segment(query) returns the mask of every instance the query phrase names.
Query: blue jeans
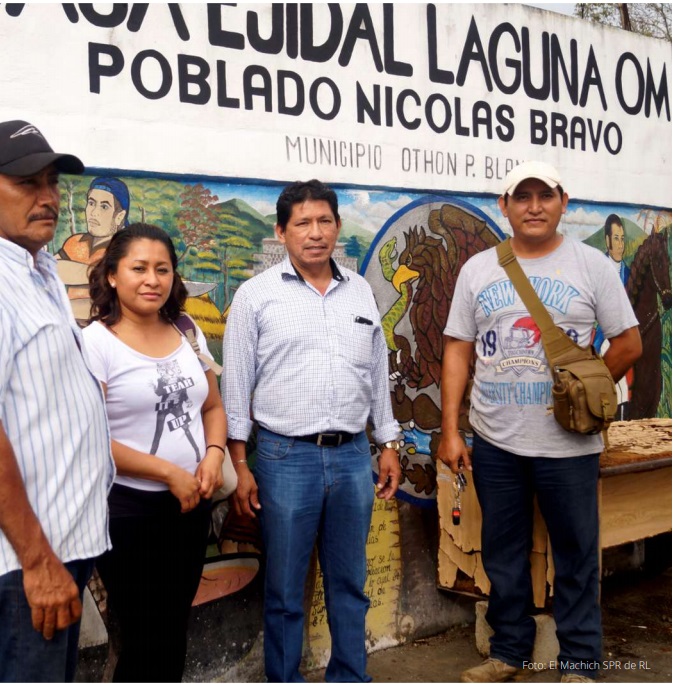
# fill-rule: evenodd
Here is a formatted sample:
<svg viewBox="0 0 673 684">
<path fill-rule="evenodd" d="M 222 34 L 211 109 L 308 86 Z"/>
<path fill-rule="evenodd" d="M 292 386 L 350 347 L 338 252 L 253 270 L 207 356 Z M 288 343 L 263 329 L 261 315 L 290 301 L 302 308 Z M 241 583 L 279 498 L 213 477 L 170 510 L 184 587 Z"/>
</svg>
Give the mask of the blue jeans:
<svg viewBox="0 0 673 684">
<path fill-rule="evenodd" d="M 365 617 L 370 603 L 364 592 L 366 573 L 365 547 L 370 526 L 374 492 L 372 481 L 369 442 L 364 432 L 347 444 L 331 448 L 299 441 L 261 429 L 258 434 L 256 472 L 261 508 L 260 517 L 266 554 L 264 630 L 265 670 L 269 682 L 304 682 L 299 670 L 302 653 L 304 621 L 303 603 L 305 582 L 312 550 L 317 538 L 319 558 L 324 581 L 325 600 L 332 643 L 331 655 L 326 672 L 326 681 L 350 682 L 372 681 L 366 674 Z"/>
<path fill-rule="evenodd" d="M 535 635 L 535 624 L 532 618 L 533 600 L 529 558 L 533 523 L 533 496 L 537 494 L 539 507 L 548 529 L 555 569 L 553 608 L 560 648 L 559 667 L 565 669 L 572 662 L 574 671 L 595 679 L 596 668 L 601 659 L 602 630 L 599 600 L 599 566 L 597 489 L 599 470 L 599 454 L 592 454 L 578 457 L 556 458 L 517 456 L 492 445 L 475 433 L 472 458 L 474 481 L 483 516 L 482 533 L 482 558 L 491 586 L 486 619 L 494 631 L 491 641 L 491 656 L 518 667 L 531 656 Z"/>
<path fill-rule="evenodd" d="M 26 598 L 23 583 L 23 571 L 18 570 L 0 576 L 0 682 L 74 682 L 77 661 L 80 620 L 64 630 L 57 630 L 52 640 L 47 640 L 32 627 L 31 610 Z M 86 584 L 93 570 L 94 560 L 89 559 L 69 562 L 64 565 L 72 575 L 79 589 L 81 598 Z"/>
</svg>

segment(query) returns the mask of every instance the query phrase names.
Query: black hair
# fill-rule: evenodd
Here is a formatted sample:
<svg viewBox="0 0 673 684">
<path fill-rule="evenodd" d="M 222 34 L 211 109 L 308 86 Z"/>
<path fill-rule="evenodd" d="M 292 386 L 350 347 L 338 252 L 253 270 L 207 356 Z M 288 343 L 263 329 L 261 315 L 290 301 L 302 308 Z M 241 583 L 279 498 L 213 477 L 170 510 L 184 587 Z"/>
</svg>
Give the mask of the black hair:
<svg viewBox="0 0 673 684">
<path fill-rule="evenodd" d="M 116 290 L 110 285 L 108 276 L 117 272 L 119 261 L 127 255 L 132 242 L 143 239 L 158 241 L 165 245 L 169 254 L 173 272 L 173 282 L 169 298 L 159 312 L 161 317 L 168 322 L 175 321 L 182 312 L 187 295 L 187 290 L 177 270 L 177 257 L 173 243 L 169 235 L 162 229 L 153 225 L 142 223 L 133 223 L 123 230 L 114 234 L 102 258 L 93 268 L 89 274 L 89 287 L 92 304 L 89 322 L 98 320 L 109 326 L 116 324 L 121 319 L 121 309 Z"/>
<path fill-rule="evenodd" d="M 336 222 L 338 223 L 340 219 L 338 211 L 338 202 L 336 194 L 331 188 L 315 178 L 306 182 L 297 181 L 285 187 L 281 193 L 276 204 L 277 222 L 283 233 L 292 213 L 293 206 L 298 203 L 302 203 L 308 200 L 322 200 L 327 201 L 330 206 Z"/>
<path fill-rule="evenodd" d="M 614 214 L 610 214 L 606 219 L 604 226 L 605 237 L 611 240 L 612 234 L 612 225 L 616 224 L 624 228 L 623 223 L 621 219 L 618 215 Z"/>
</svg>

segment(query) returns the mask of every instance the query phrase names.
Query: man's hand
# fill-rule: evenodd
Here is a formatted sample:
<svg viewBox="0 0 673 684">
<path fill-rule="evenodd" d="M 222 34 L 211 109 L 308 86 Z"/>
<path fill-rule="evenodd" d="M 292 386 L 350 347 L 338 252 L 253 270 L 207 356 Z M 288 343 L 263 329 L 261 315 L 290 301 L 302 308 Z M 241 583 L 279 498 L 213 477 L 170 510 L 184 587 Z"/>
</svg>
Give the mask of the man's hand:
<svg viewBox="0 0 673 684">
<path fill-rule="evenodd" d="M 377 491 L 376 495 L 378 499 L 390 500 L 395 494 L 399 486 L 401 475 L 401 469 L 398 452 L 394 449 L 383 449 L 379 458 L 379 477 L 376 485 Z"/>
<path fill-rule="evenodd" d="M 451 432 L 443 434 L 438 446 L 437 453 L 437 457 L 449 467 L 453 473 L 458 473 L 464 468 L 470 471 L 472 470 L 472 464 L 464 441 L 458 432 Z"/>
<path fill-rule="evenodd" d="M 12 447 L 0 421 L 0 529 L 6 536 L 16 553 L 24 573 L 24 589 L 32 614 L 33 627 L 47 639 L 51 639 L 57 629 L 64 629 L 80 619 L 82 611 L 78 588 L 71 575 L 54 553 L 28 500 L 23 480 Z"/>
<path fill-rule="evenodd" d="M 234 498 L 234 503 L 237 514 L 255 518 L 256 515 L 253 509 L 260 510 L 261 506 L 258 499 L 258 486 L 252 473 L 249 469 L 246 463 L 235 463 L 235 466 L 238 478 L 238 483 Z"/>
<path fill-rule="evenodd" d="M 471 459 L 468 455 L 466 446 L 458 431 L 460 411 L 468 381 L 470 363 L 474 353 L 474 343 L 450 337 L 444 335 L 444 344 L 442 366 L 441 402 L 442 408 L 442 420 L 441 437 L 437 450 L 437 458 L 446 464 L 454 473 L 458 473 L 463 468 L 472 471 Z"/>
<path fill-rule="evenodd" d="M 31 610 L 33 627 L 48 640 L 52 639 L 56 630 L 63 630 L 80 619 L 82 612 L 82 606 L 79 596 L 79 590 L 71 574 L 52 552 L 33 567 L 23 569 L 25 594 Z"/>
</svg>

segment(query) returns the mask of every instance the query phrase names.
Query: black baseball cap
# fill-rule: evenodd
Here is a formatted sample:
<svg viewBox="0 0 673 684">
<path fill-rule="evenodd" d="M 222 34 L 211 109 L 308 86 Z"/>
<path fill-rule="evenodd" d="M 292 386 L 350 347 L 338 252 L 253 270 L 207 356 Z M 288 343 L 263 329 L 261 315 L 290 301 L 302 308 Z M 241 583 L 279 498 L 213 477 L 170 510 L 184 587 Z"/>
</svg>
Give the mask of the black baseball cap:
<svg viewBox="0 0 673 684">
<path fill-rule="evenodd" d="M 25 121 L 14 120 L 0 123 L 0 174 L 15 176 L 27 176 L 37 173 L 49 165 L 53 163 L 59 172 L 74 174 L 83 174 L 84 166 L 80 159 L 73 155 L 61 153 L 55 153 L 40 131 L 33 125 Z"/>
</svg>

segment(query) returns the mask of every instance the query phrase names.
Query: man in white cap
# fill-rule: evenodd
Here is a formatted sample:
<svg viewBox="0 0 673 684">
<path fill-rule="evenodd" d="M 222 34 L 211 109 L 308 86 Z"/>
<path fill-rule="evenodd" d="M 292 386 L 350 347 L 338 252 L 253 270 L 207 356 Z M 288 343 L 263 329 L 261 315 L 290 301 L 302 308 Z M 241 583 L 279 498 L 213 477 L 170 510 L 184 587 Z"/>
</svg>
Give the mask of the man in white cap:
<svg viewBox="0 0 673 684">
<path fill-rule="evenodd" d="M 84 166 L 76 156 L 54 152 L 38 129 L 25 121 L 0 122 L 0 681 L 73 681 L 76 667 L 82 591 L 92 572 L 94 559 L 110 547 L 107 531 L 107 495 L 114 469 L 101 387 L 87 367 L 81 351 L 83 344 L 62 283 L 57 279 L 55 259 L 42 248 L 53 239 L 59 215 L 59 172 L 81 174 Z"/>
<path fill-rule="evenodd" d="M 482 512 L 482 560 L 491 585 L 486 619 L 494 631 L 487 661 L 462 673 L 462 682 L 506 682 L 518 676 L 530 661 L 535 635 L 529 555 L 531 547 L 533 500 L 535 493 L 550 535 L 554 564 L 554 614 L 560 647 L 559 664 L 564 682 L 592 681 L 597 675 L 601 659 L 601 619 L 598 599 L 599 567 L 597 487 L 602 437 L 565 432 L 550 412 L 552 377 L 542 345 L 540 331 L 514 289 L 493 248 L 473 256 L 460 271 L 446 327 L 442 375 L 442 437 L 437 456 L 455 472 L 471 469 Z M 543 162 L 525 162 L 508 173 L 498 206 L 513 230 L 512 248 L 526 275 L 557 325 L 581 346 L 587 346 L 596 320 L 612 343 L 604 359 L 616 382 L 642 353 L 637 322 L 618 276 L 600 251 L 556 232 L 568 203 L 557 169 Z M 470 422 L 475 432 L 471 457 L 458 431 L 458 416 L 475 347 L 476 351 L 475 381 L 471 396 Z"/>
</svg>

